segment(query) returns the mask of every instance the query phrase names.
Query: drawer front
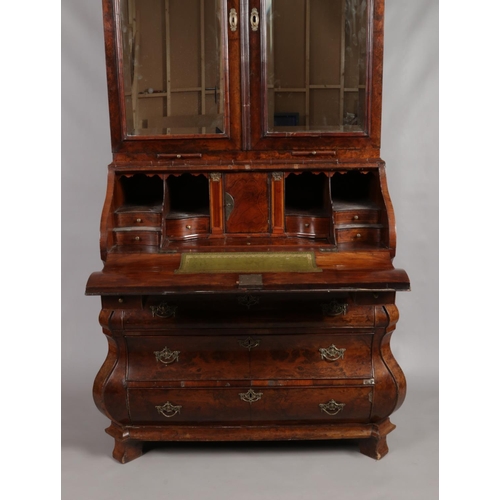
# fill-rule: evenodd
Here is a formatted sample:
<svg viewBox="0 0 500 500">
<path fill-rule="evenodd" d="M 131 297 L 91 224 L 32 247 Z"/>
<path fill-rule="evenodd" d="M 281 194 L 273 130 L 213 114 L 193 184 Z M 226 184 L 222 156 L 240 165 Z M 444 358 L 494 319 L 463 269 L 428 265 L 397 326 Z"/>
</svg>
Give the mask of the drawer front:
<svg viewBox="0 0 500 500">
<path fill-rule="evenodd" d="M 190 336 L 126 337 L 129 363 L 127 379 L 132 381 L 242 380 L 251 378 L 255 380 L 278 379 L 368 379 L 372 377 L 371 347 L 371 335 L 327 335 L 319 334 L 297 335 L 260 335 L 254 330 L 251 335 L 203 336 Z"/>
<path fill-rule="evenodd" d="M 132 212 L 122 213 L 118 212 L 115 214 L 116 218 L 116 223 L 117 227 L 160 227 L 161 223 L 161 213 L 143 212 Z"/>
<path fill-rule="evenodd" d="M 371 335 L 334 335 L 310 334 L 308 335 L 270 335 L 264 336 L 252 335 L 252 339 L 259 344 L 251 350 L 251 370 L 253 379 L 332 379 L 353 378 L 368 379 L 372 377 L 371 345 Z"/>
<path fill-rule="evenodd" d="M 120 245 L 135 245 L 158 246 L 160 239 L 160 231 L 138 230 L 132 230 L 130 231 L 114 231 L 115 244 Z"/>
<path fill-rule="evenodd" d="M 261 328 L 270 325 L 286 328 L 285 333 L 301 333 L 295 329 L 304 328 L 369 328 L 374 325 L 374 307 L 370 305 L 357 305 L 346 299 L 329 296 L 313 299 L 306 297 L 296 297 L 275 299 L 255 293 L 227 295 L 223 298 L 201 297 L 164 297 L 150 296 L 142 307 L 124 309 L 122 316 L 122 325 L 125 330 L 177 331 L 181 328 L 208 329 L 224 329 L 225 334 L 228 329 Z"/>
<path fill-rule="evenodd" d="M 288 233 L 306 236 L 325 237 L 329 234 L 330 224 L 330 219 L 328 218 L 313 217 L 307 216 L 286 216 L 286 232 Z"/>
<path fill-rule="evenodd" d="M 344 229 L 340 228 L 337 228 L 337 243 L 364 243 L 377 244 L 381 241 L 380 232 L 380 228 L 355 227 L 357 228 L 348 228 Z"/>
<path fill-rule="evenodd" d="M 351 224 L 362 223 L 375 224 L 379 222 L 379 210 L 357 210 L 335 211 L 334 214 L 334 219 L 336 224 Z"/>
<path fill-rule="evenodd" d="M 332 387 L 286 388 L 248 387 L 239 388 L 189 389 L 158 389 L 154 388 L 128 389 L 130 417 L 133 423 L 159 423 L 172 424 L 186 422 L 207 422 L 214 423 L 237 422 L 242 423 L 287 422 L 298 422 L 302 421 L 323 423 L 338 422 L 359 422 L 368 421 L 370 417 L 372 387 Z"/>
<path fill-rule="evenodd" d="M 174 219 L 165 219 L 165 234 L 168 239 L 183 239 L 208 234 L 209 230 L 209 217 L 195 217 L 197 218 Z"/>
<path fill-rule="evenodd" d="M 190 336 L 126 337 L 129 363 L 127 380 L 134 381 L 162 381 L 250 379 L 249 349 L 240 344 L 246 340 L 242 337 L 194 336 Z"/>
<path fill-rule="evenodd" d="M 130 416 L 132 422 L 141 423 L 157 423 L 174 424 L 180 422 L 208 422 L 215 423 L 220 422 L 249 421 L 250 415 L 249 404 L 241 400 L 239 396 L 243 389 L 235 388 L 198 389 L 128 389 Z"/>
<path fill-rule="evenodd" d="M 335 387 L 283 388 L 253 387 L 253 392 L 257 394 L 255 398 L 250 392 L 248 399 L 260 399 L 249 404 L 251 411 L 251 421 L 256 422 L 273 421 L 277 422 L 290 421 L 325 422 L 335 422 L 368 421 L 370 416 L 372 387 Z"/>
</svg>

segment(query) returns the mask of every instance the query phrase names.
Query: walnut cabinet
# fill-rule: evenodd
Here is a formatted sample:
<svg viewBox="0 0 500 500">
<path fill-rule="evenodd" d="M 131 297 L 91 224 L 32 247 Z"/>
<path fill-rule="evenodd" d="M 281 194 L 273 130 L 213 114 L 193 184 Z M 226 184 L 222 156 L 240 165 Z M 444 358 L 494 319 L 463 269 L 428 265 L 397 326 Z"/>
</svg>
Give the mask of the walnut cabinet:
<svg viewBox="0 0 500 500">
<path fill-rule="evenodd" d="M 380 0 L 103 0 L 103 7 L 113 162 L 108 167 L 107 188 L 100 228 L 100 247 L 103 269 L 90 275 L 85 293 L 102 297 L 100 321 L 110 349 L 93 387 L 95 404 L 112 422 L 106 431 L 115 441 L 113 456 L 122 464 L 140 456 L 146 441 L 219 441 L 356 439 L 363 454 L 378 459 L 387 453 L 386 435 L 395 428 L 388 418 L 403 402 L 406 390 L 404 374 L 390 351 L 390 339 L 397 322 L 396 292 L 410 289 L 407 273 L 392 266 L 396 248 L 395 220 L 380 149 L 384 1 Z"/>
</svg>

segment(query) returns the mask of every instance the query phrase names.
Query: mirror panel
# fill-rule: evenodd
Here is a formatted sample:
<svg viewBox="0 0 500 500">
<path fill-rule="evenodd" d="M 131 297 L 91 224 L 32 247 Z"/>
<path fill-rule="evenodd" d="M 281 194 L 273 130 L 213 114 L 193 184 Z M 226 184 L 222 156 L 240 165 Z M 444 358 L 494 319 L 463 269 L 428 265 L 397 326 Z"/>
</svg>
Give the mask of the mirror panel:
<svg viewBox="0 0 500 500">
<path fill-rule="evenodd" d="M 153 136 L 223 134 L 225 130 L 225 99 L 223 15 L 223 0 L 120 0 L 120 14 L 123 88 L 125 100 L 127 136 Z"/>
<path fill-rule="evenodd" d="M 266 108 L 267 133 L 308 132 L 337 133 L 364 132 L 366 128 L 367 40 L 367 16 L 368 0 L 265 0 L 266 14 L 265 32 L 263 36 L 265 55 L 266 86 L 264 100 Z"/>
</svg>

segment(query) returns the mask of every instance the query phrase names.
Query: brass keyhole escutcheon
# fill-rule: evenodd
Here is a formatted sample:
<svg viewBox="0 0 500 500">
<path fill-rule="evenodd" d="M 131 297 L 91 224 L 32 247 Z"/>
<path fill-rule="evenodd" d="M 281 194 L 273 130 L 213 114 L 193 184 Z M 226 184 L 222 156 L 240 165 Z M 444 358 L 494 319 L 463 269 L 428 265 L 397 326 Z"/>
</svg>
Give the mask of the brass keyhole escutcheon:
<svg viewBox="0 0 500 500">
<path fill-rule="evenodd" d="M 258 339 L 254 339 L 250 337 L 247 338 L 238 340 L 239 345 L 244 348 L 248 349 L 249 351 L 254 348 L 258 347 L 260 344 L 260 340 Z"/>
<path fill-rule="evenodd" d="M 234 32 L 237 30 L 238 20 L 236 9 L 232 8 L 230 11 L 229 16 L 229 23 L 231 31 Z"/>
<path fill-rule="evenodd" d="M 234 205 L 235 205 L 234 199 L 230 193 L 226 192 L 224 193 L 225 213 L 225 218 L 226 222 L 227 222 L 231 214 L 234 209 Z"/>
<path fill-rule="evenodd" d="M 253 8 L 250 15 L 250 22 L 252 31 L 257 31 L 259 27 L 260 20 L 259 13 L 257 9 L 258 8 Z"/>
</svg>

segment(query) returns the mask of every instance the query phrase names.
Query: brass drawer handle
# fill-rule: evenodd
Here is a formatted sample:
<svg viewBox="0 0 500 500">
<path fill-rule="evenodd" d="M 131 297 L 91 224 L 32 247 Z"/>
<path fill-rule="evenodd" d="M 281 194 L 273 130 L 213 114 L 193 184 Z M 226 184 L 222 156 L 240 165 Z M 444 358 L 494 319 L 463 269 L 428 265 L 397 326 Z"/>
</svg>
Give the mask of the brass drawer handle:
<svg viewBox="0 0 500 500">
<path fill-rule="evenodd" d="M 152 316 L 155 317 L 164 318 L 175 317 L 177 306 L 172 306 L 165 302 L 161 302 L 158 306 L 150 306 L 150 307 L 152 311 Z"/>
<path fill-rule="evenodd" d="M 327 403 L 323 404 L 319 404 L 320 409 L 326 413 L 332 416 L 336 415 L 344 409 L 345 405 L 344 403 L 337 403 L 332 399 Z"/>
<path fill-rule="evenodd" d="M 335 300 L 327 304 L 323 304 L 321 305 L 324 315 L 329 316 L 334 316 L 345 315 L 347 312 L 347 307 L 348 307 L 347 303 L 340 303 Z"/>
<path fill-rule="evenodd" d="M 155 356 L 157 361 L 167 365 L 179 361 L 179 357 L 180 351 L 172 351 L 167 347 L 166 347 L 161 351 L 154 351 Z"/>
<path fill-rule="evenodd" d="M 162 415 L 167 418 L 169 418 L 173 417 L 177 414 L 180 413 L 182 406 L 178 405 L 174 405 L 171 403 L 167 401 L 164 405 L 158 406 L 156 406 L 157 411 Z"/>
<path fill-rule="evenodd" d="M 258 339 L 254 339 L 250 337 L 247 338 L 238 340 L 239 345 L 244 348 L 246 348 L 250 351 L 251 349 L 256 347 L 260 345 L 260 340 Z"/>
<path fill-rule="evenodd" d="M 137 218 L 136 221 L 138 223 L 142 223 L 142 219 L 141 218 Z"/>
<path fill-rule="evenodd" d="M 321 354 L 321 359 L 323 359 L 329 361 L 335 361 L 339 359 L 343 359 L 346 349 L 343 348 L 339 349 L 333 344 L 330 347 L 326 348 L 320 348 L 319 350 Z"/>
<path fill-rule="evenodd" d="M 263 395 L 263 393 L 257 393 L 252 390 L 254 389 L 251 389 L 245 393 L 239 393 L 239 396 L 241 400 L 247 402 L 251 404 L 261 399 Z"/>
</svg>

